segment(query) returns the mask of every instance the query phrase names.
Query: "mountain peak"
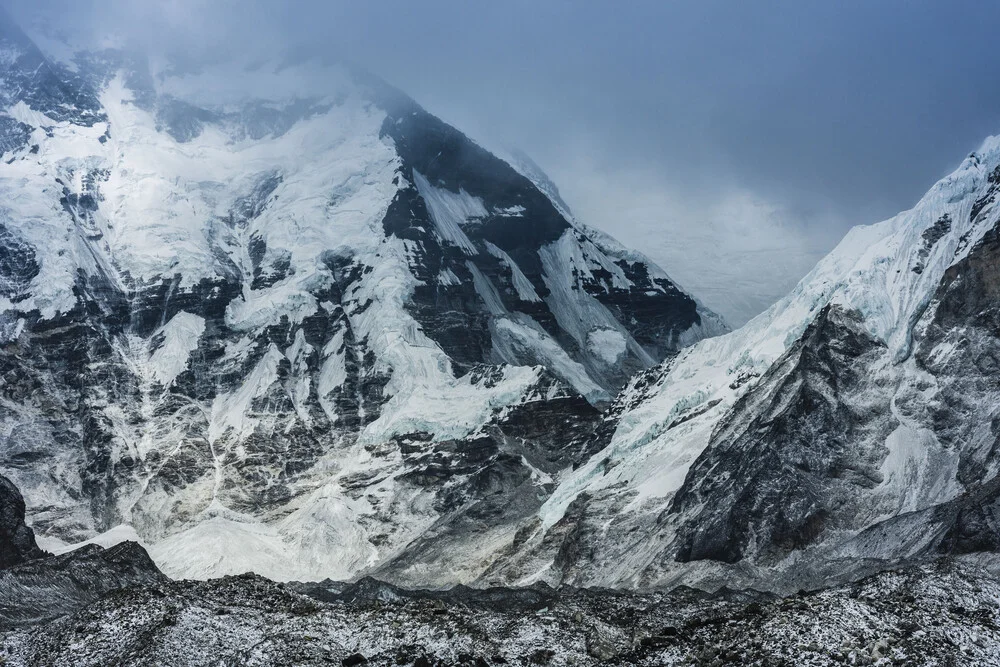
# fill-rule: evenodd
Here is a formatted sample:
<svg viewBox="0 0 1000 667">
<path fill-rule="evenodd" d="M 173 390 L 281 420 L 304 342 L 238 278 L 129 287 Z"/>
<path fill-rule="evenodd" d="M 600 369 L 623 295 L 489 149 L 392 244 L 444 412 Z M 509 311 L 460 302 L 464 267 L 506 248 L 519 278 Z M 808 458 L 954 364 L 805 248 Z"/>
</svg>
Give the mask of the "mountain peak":
<svg viewBox="0 0 1000 667">
<path fill-rule="evenodd" d="M 486 564 L 449 571 L 437 550 L 479 539 L 483 514 L 495 516 L 493 531 L 509 532 L 542 501 L 558 473 L 585 460 L 600 409 L 631 376 L 723 326 L 651 262 L 571 220 L 528 178 L 394 89 L 349 67 L 294 59 L 280 64 L 154 64 L 124 51 L 77 52 L 73 69 L 53 64 L 57 87 L 22 78 L 18 100 L 0 110 L 5 168 L 0 174 L 0 240 L 6 258 L 0 374 L 14 393 L 46 386 L 44 404 L 0 414 L 17 436 L 0 465 L 25 490 L 29 506 L 44 501 L 48 509 L 36 529 L 55 544 L 137 533 L 168 574 L 210 576 L 252 570 L 282 579 L 344 578 L 383 569 L 420 583 L 474 581 Z M 16 463 L 22 459 L 71 473 L 43 479 Z M 35 423 L 45 423 L 45 436 L 29 437 Z M 88 102 L 70 108 L 67 94 Z"/>
</svg>

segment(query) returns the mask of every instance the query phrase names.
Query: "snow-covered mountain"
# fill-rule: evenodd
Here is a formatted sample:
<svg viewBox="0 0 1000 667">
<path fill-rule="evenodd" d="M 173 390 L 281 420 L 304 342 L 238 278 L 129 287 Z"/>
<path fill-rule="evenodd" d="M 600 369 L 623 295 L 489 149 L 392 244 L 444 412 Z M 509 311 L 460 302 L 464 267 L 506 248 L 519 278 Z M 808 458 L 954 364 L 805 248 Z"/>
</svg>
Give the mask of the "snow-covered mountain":
<svg viewBox="0 0 1000 667">
<path fill-rule="evenodd" d="M 201 577 L 251 570 L 278 579 L 346 578 L 374 570 L 408 582 L 473 581 L 540 508 L 561 474 L 588 460 L 600 412 L 630 377 L 725 326 L 643 257 L 572 221 L 540 186 L 382 82 L 345 65 L 291 57 L 278 63 L 222 62 L 202 67 L 150 60 L 119 50 L 81 51 L 68 63 L 50 59 L 5 16 L 0 18 L 0 470 L 22 488 L 40 545 L 57 552 L 82 541 L 141 540 L 167 574 Z"/>
<path fill-rule="evenodd" d="M 346 579 L 368 574 L 404 585 L 560 583 L 632 587 L 749 585 L 785 591 L 853 578 L 889 565 L 949 553 L 991 564 L 1000 543 L 997 439 L 1000 222 L 1000 138 L 991 138 L 910 210 L 877 225 L 856 228 L 783 299 L 733 333 L 646 258 L 574 220 L 553 183 L 523 155 L 500 160 L 384 83 L 345 64 L 294 58 L 268 64 L 225 61 L 197 67 L 110 50 L 78 52 L 71 62 L 55 62 L 4 19 L 0 44 L 0 469 L 22 490 L 40 547 L 58 553 L 78 544 L 140 540 L 168 576 L 206 577 L 250 570 L 278 579 Z"/>
<path fill-rule="evenodd" d="M 562 479 L 516 547 L 488 576 L 502 581 L 647 586 L 686 582 L 709 586 L 756 586 L 791 591 L 908 560 L 951 554 L 990 561 L 999 546 L 997 422 L 1000 417 L 1000 280 L 996 277 L 1000 259 L 1000 138 L 993 137 L 936 185 L 912 209 L 879 224 L 855 228 L 788 296 L 735 332 L 698 343 L 631 381 L 609 412 L 590 461 Z"/>
</svg>

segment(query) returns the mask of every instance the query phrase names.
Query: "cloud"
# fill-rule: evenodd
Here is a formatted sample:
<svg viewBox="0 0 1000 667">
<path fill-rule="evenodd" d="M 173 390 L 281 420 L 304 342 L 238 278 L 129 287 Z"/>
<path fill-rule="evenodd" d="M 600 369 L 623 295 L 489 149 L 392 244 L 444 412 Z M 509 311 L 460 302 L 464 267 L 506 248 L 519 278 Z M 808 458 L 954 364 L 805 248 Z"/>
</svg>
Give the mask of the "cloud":
<svg viewBox="0 0 1000 667">
<path fill-rule="evenodd" d="M 723 178 L 712 187 L 689 189 L 676 187 L 653 167 L 609 170 L 604 164 L 578 155 L 569 171 L 557 172 L 562 194 L 572 205 L 577 219 L 612 234 L 622 242 L 641 251 L 667 270 L 673 279 L 734 326 L 741 325 L 786 294 L 838 240 L 845 223 L 828 212 L 793 210 L 785 203 L 768 200 Z"/>
<path fill-rule="evenodd" d="M 516 145 L 548 171 L 580 217 L 621 237 L 687 250 L 658 256 L 670 273 L 694 276 L 701 266 L 711 266 L 714 247 L 731 248 L 722 264 L 746 268 L 732 276 L 731 300 L 760 304 L 772 298 L 771 285 L 786 284 L 803 273 L 806 261 L 775 262 L 781 252 L 738 254 L 747 238 L 763 243 L 782 235 L 791 257 L 813 257 L 815 248 L 828 249 L 849 226 L 877 221 L 906 208 L 989 134 L 1000 132 L 1000 87 L 994 84 L 1000 60 L 993 33 L 1000 17 L 1000 4 L 974 0 L 853 2 L 778 0 L 765 5 L 715 0 L 610 2 L 591 0 L 507 0 L 495 3 L 454 0 L 286 0 L 6 0 L 19 20 L 33 22 L 44 14 L 74 40 L 98 44 L 115 35 L 127 43 L 196 60 L 213 60 L 235 52 L 265 56 L 294 50 L 347 56 L 397 85 L 430 110 L 488 146 Z M 757 281 L 764 271 L 786 273 L 765 285 Z M 695 277 L 686 281 L 695 290 L 709 290 Z M 696 243 L 708 233 L 722 235 L 711 243 Z"/>
</svg>

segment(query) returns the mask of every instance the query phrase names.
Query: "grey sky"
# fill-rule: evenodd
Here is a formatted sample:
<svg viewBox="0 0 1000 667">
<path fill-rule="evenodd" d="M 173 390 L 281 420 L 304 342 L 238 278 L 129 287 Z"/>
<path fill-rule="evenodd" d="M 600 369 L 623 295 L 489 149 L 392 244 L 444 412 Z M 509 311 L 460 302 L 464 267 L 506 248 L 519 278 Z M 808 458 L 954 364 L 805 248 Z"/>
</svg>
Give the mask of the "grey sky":
<svg viewBox="0 0 1000 667">
<path fill-rule="evenodd" d="M 516 146 L 529 153 L 554 179 L 578 217 L 646 250 L 712 304 L 740 321 L 782 293 L 853 224 L 874 222 L 907 207 L 987 135 L 1000 131 L 1000 49 L 995 38 L 1000 3 L 983 0 L 849 2 L 698 0 L 688 2 L 555 0 L 374 0 L 370 1 L 170 0 L 143 3 L 117 0 L 40 3 L 66 13 L 76 30 L 119 30 L 147 43 L 180 44 L 185 49 L 259 49 L 264 52 L 295 46 L 335 50 L 367 66 L 488 147 Z M 698 274 L 723 270 L 755 232 L 750 245 L 761 253 L 723 280 L 744 280 L 745 306 L 726 305 L 709 294 L 726 290 Z M 9 0 L 8 5 L 21 18 L 33 15 L 39 0 Z M 799 259 L 776 265 L 773 257 L 787 251 Z"/>
</svg>

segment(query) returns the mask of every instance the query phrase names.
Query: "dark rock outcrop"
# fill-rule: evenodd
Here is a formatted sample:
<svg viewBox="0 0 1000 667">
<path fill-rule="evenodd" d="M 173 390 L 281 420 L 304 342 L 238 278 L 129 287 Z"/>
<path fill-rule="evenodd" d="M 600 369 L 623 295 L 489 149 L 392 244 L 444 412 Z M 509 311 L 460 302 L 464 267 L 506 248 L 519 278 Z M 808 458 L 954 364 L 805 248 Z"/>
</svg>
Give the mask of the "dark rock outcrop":
<svg viewBox="0 0 1000 667">
<path fill-rule="evenodd" d="M 0 628 L 44 621 L 75 611 L 113 590 L 136 585 L 150 586 L 163 582 L 164 578 L 143 548 L 135 542 L 124 542 L 108 549 L 92 544 L 59 556 L 49 555 L 37 546 L 32 530 L 25 523 L 25 504 L 16 486 L 5 477 L 0 476 Z"/>
<path fill-rule="evenodd" d="M 758 558 L 769 552 L 779 555 L 807 546 L 828 529 L 846 527 L 833 515 L 862 491 L 878 484 L 881 444 L 895 425 L 888 406 L 868 406 L 864 398 L 879 381 L 868 372 L 868 365 L 883 354 L 886 346 L 865 331 L 860 316 L 829 305 L 807 329 L 798 342 L 762 376 L 757 390 L 744 396 L 716 428 L 710 443 L 690 468 L 683 486 L 675 496 L 669 513 L 684 517 L 677 534 L 680 544 L 677 561 L 710 559 L 731 563 L 741 560 L 753 546 Z"/>
<path fill-rule="evenodd" d="M 78 610 L 113 591 L 136 586 L 154 587 L 166 581 L 145 550 L 135 542 L 124 542 L 107 549 L 94 545 L 88 545 L 66 554 L 35 559 L 0 572 L 0 628 L 43 622 Z"/>
<path fill-rule="evenodd" d="M 0 474 L 0 569 L 7 568 L 42 557 L 46 554 L 37 546 L 32 529 L 25 524 L 25 503 L 17 487 L 5 477 Z"/>
</svg>

